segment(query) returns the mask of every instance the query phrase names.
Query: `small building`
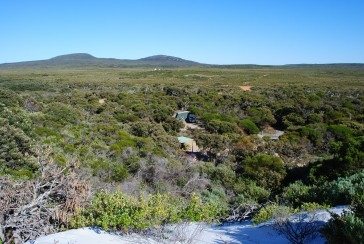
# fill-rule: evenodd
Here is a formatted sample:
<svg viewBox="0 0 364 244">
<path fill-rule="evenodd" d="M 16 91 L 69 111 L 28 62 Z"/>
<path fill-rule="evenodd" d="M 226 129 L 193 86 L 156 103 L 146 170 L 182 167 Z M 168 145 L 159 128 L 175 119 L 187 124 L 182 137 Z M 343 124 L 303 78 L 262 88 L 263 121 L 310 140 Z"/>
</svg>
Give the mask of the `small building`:
<svg viewBox="0 0 364 244">
<path fill-rule="evenodd" d="M 191 138 L 183 136 L 182 136 L 177 137 L 177 138 L 182 148 L 187 152 L 199 152 L 199 149 L 197 145 L 195 140 Z"/>
<path fill-rule="evenodd" d="M 177 111 L 175 114 L 175 118 L 178 120 L 187 122 L 188 123 L 196 123 L 196 116 L 192 113 L 189 111 Z"/>
</svg>

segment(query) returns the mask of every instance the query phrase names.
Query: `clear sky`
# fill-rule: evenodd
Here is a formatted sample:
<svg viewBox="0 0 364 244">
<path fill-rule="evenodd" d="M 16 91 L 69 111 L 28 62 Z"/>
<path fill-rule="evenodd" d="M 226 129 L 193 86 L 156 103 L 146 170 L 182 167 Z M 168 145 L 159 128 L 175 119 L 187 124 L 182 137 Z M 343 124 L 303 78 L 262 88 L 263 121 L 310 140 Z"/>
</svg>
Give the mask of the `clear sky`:
<svg viewBox="0 0 364 244">
<path fill-rule="evenodd" d="M 200 0 L 77 0 L 0 0 L 0 63 L 18 61 L 44 59 L 63 54 L 79 52 L 86 52 L 98 57 L 106 57 L 135 59 L 157 54 L 171 55 L 206 63 L 222 64 L 245 63 L 264 64 L 358 62 L 364 63 L 364 0 Z"/>
</svg>

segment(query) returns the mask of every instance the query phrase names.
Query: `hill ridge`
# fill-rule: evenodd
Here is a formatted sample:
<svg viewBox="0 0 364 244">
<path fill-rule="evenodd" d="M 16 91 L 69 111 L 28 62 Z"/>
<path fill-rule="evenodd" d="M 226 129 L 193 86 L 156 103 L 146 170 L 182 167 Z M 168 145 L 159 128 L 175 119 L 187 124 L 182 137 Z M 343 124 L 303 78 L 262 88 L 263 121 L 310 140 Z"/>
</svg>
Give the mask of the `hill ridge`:
<svg viewBox="0 0 364 244">
<path fill-rule="evenodd" d="M 158 67 L 163 68 L 194 67 L 230 68 L 357 68 L 364 69 L 364 63 L 339 63 L 317 64 L 309 64 L 305 63 L 299 64 L 271 65 L 243 64 L 230 64 L 222 65 L 201 63 L 185 59 L 178 57 L 161 54 L 149 56 L 143 58 L 135 59 L 100 58 L 87 53 L 70 53 L 56 56 L 48 59 L 31 61 L 26 61 L 0 64 L 0 69 L 32 68 L 91 68 L 93 67 L 108 68 L 147 67 L 154 68 Z"/>
</svg>

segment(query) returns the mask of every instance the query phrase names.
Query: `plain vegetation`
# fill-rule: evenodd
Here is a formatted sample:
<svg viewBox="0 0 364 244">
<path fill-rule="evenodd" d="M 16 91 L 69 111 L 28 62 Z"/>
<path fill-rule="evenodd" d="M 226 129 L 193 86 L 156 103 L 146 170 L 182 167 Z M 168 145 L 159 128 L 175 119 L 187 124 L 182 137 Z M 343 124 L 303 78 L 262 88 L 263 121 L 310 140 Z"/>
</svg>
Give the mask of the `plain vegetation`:
<svg viewBox="0 0 364 244">
<path fill-rule="evenodd" d="M 178 221 L 220 221 L 254 215 L 254 221 L 260 222 L 275 216 L 276 211 L 296 212 L 343 204 L 351 204 L 353 211 L 342 216 L 336 216 L 322 231 L 331 243 L 361 243 L 363 234 L 364 157 L 364 70 L 359 68 L 319 68 L 310 67 L 295 69 L 172 69 L 168 70 L 126 69 L 52 70 L 0 70 L 0 178 L 24 184 L 35 182 L 44 177 L 39 158 L 44 156 L 46 150 L 47 161 L 59 168 L 66 168 L 65 173 L 77 170 L 89 187 L 89 195 L 67 214 L 67 218 L 57 218 L 55 211 L 45 217 L 52 226 L 51 231 L 66 228 L 93 225 L 107 229 L 127 231 L 143 229 Z M 176 139 L 184 125 L 171 116 L 177 110 L 188 110 L 196 114 L 202 130 L 187 130 L 183 135 L 194 138 L 204 154 L 203 160 L 190 161 Z M 30 239 L 8 224 L 15 210 L 4 209 L 1 213 L 2 239 L 7 241 L 17 238 Z M 258 137 L 257 132 L 272 127 L 286 132 L 278 141 Z M 57 204 L 64 195 L 52 192 L 50 204 Z M 251 85 L 251 91 L 242 91 L 238 86 Z M 72 192 L 75 186 L 68 186 Z"/>
</svg>

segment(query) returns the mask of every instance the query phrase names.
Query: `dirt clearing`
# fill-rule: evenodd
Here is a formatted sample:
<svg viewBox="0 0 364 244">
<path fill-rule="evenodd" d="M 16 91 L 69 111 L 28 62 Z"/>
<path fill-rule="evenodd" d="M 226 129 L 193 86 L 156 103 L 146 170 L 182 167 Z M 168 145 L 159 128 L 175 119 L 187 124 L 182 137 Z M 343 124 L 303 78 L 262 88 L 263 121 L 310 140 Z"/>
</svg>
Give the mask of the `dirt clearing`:
<svg viewBox="0 0 364 244">
<path fill-rule="evenodd" d="M 245 86 L 239 86 L 240 89 L 245 92 L 250 91 L 251 91 L 252 86 L 248 85 L 243 85 Z"/>
</svg>

